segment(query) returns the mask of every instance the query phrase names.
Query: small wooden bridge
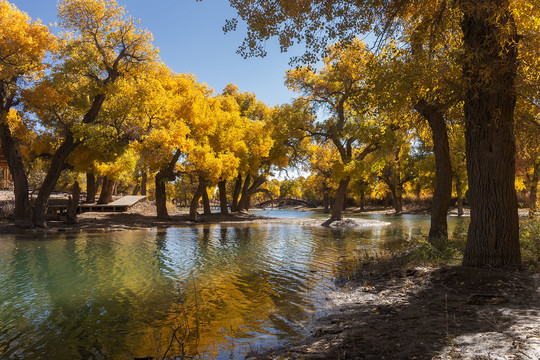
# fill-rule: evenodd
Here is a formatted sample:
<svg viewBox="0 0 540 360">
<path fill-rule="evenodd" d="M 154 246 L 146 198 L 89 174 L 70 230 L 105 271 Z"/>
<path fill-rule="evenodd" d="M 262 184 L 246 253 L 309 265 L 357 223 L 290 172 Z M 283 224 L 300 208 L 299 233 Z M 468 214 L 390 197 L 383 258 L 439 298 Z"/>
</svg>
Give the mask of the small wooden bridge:
<svg viewBox="0 0 540 360">
<path fill-rule="evenodd" d="M 77 209 L 77 213 L 94 212 L 124 212 L 136 204 L 142 201 L 146 200 L 146 196 L 133 196 L 125 196 L 119 199 L 108 204 L 80 204 Z M 55 204 L 53 205 L 49 205 L 49 212 L 62 214 L 67 211 L 67 204 Z"/>
<path fill-rule="evenodd" d="M 259 208 L 263 208 L 275 206 L 275 207 L 288 206 L 304 206 L 313 208 L 318 206 L 317 205 L 308 201 L 300 199 L 288 198 L 275 198 L 277 199 L 268 200 L 260 203 L 255 206 L 255 207 Z"/>
</svg>

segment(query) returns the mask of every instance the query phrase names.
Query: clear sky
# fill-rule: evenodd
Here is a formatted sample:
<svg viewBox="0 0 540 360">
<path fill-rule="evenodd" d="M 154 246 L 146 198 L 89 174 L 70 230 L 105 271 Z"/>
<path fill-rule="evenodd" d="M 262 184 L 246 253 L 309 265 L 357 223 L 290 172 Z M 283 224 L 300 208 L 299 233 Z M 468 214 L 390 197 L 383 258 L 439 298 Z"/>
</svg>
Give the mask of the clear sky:
<svg viewBox="0 0 540 360">
<path fill-rule="evenodd" d="M 199 2 L 192 0 L 117 0 L 119 4 L 125 6 L 129 14 L 141 21 L 141 25 L 153 33 L 155 40 L 154 44 L 159 48 L 162 60 L 174 71 L 180 73 L 189 72 L 195 74 L 201 82 L 205 82 L 218 93 L 229 83 L 234 83 L 239 86 L 240 90 L 254 92 L 260 100 L 271 106 L 289 102 L 295 95 L 283 85 L 285 72 L 289 67 L 288 62 L 293 52 L 281 54 L 276 41 L 270 41 L 267 45 L 268 57 L 244 59 L 235 52 L 241 43 L 245 34 L 241 27 L 234 33 L 223 34 L 222 28 L 226 19 L 236 17 L 235 11 L 230 8 L 228 0 L 206 0 Z M 56 0 L 9 0 L 21 10 L 28 13 L 33 19 L 40 18 L 44 24 L 56 23 Z"/>
</svg>

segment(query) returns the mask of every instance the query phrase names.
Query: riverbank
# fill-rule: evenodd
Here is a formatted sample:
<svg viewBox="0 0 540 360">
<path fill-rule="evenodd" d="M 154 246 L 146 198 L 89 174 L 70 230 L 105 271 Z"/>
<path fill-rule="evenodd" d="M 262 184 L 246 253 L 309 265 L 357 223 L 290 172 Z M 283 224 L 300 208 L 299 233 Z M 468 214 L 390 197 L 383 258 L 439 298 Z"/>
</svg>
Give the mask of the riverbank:
<svg viewBox="0 0 540 360">
<path fill-rule="evenodd" d="M 367 265 L 343 282 L 342 290 L 329 295 L 328 303 L 332 310 L 329 315 L 318 320 L 311 330 L 311 336 L 301 342 L 281 348 L 249 355 L 248 359 L 431 359 L 443 360 L 460 359 L 483 360 L 522 359 L 540 359 L 540 273 L 507 272 L 493 269 L 475 269 L 460 267 L 427 268 L 423 267 L 396 267 L 390 260 L 374 265 Z"/>
<path fill-rule="evenodd" d="M 359 207 L 349 207 L 343 212 L 346 214 L 363 214 L 398 215 L 392 207 L 376 206 L 367 206 L 363 209 Z M 404 204 L 403 211 L 400 215 L 408 214 L 415 215 L 422 215 L 431 216 L 431 208 L 428 206 L 420 205 L 412 203 L 413 204 Z M 466 207 L 462 209 L 463 213 L 459 215 L 457 207 L 451 206 L 448 210 L 448 216 L 455 216 L 470 217 L 470 208 Z M 302 211 L 311 211 L 319 213 L 324 213 L 324 208 L 320 207 L 316 208 L 294 207 L 288 207 L 291 209 Z M 518 208 L 518 214 L 520 218 L 526 218 L 529 214 L 529 209 L 525 208 Z M 536 217 L 540 217 L 539 213 Z"/>
<path fill-rule="evenodd" d="M 127 211 L 119 213 L 107 212 L 88 212 L 77 215 L 77 222 L 74 224 L 67 224 L 61 219 L 50 219 L 47 221 L 48 229 L 17 229 L 10 220 L 5 220 L 0 223 L 0 233 L 22 233 L 28 231 L 59 231 L 66 232 L 77 231 L 75 232 L 86 231 L 92 232 L 99 231 L 111 231 L 134 230 L 145 229 L 159 227 L 182 226 L 190 226 L 202 224 L 253 222 L 269 219 L 264 217 L 248 213 L 237 213 L 225 215 L 214 213 L 209 216 L 200 215 L 197 221 L 191 221 L 186 211 L 179 210 L 174 208 L 169 210 L 169 219 L 158 219 L 156 216 L 156 209 L 154 203 L 145 201 L 137 204 Z"/>
<path fill-rule="evenodd" d="M 157 227 L 192 226 L 208 224 L 219 224 L 264 223 L 288 223 L 309 226 L 322 226 L 352 228 L 358 228 L 374 226 L 383 226 L 388 224 L 380 221 L 360 219 L 347 219 L 330 223 L 323 219 L 281 218 L 276 218 L 254 214 L 249 212 L 238 212 L 226 214 L 214 213 L 207 215 L 199 214 L 196 221 L 190 220 L 188 209 L 176 208 L 169 209 L 169 219 L 157 219 L 156 214 L 156 208 L 153 202 L 146 201 L 135 204 L 129 211 L 119 213 L 105 212 L 88 212 L 77 215 L 77 222 L 73 224 L 67 224 L 61 219 L 49 219 L 47 223 L 48 229 L 20 229 L 14 226 L 13 222 L 7 219 L 0 220 L 0 233 L 18 233 L 46 231 L 53 232 L 79 232 L 83 231 L 90 232 L 136 230 L 153 228 Z"/>
</svg>

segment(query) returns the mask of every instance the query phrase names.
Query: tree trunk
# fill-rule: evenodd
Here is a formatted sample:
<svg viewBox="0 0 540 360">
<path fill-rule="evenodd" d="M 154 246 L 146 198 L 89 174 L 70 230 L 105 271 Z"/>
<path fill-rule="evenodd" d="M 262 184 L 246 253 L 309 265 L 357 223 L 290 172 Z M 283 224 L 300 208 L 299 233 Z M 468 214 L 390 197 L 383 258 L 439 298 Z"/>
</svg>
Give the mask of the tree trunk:
<svg viewBox="0 0 540 360">
<path fill-rule="evenodd" d="M 170 218 L 168 214 L 166 202 L 166 187 L 167 177 L 163 171 L 159 171 L 155 177 L 155 199 L 157 215 L 157 218 L 162 219 L 168 220 Z"/>
<path fill-rule="evenodd" d="M 47 210 L 48 201 L 65 165 L 65 161 L 69 155 L 77 146 L 71 133 L 69 133 L 54 154 L 48 171 L 37 196 L 35 203 L 33 215 L 33 225 L 39 227 L 46 227 L 46 222 L 45 218 Z"/>
<path fill-rule="evenodd" d="M 114 188 L 115 181 L 105 176 L 103 179 L 102 190 L 101 188 L 100 196 L 98 200 L 97 204 L 108 204 L 112 202 L 113 200 L 112 196 Z"/>
<path fill-rule="evenodd" d="M 403 211 L 403 191 L 401 183 L 396 186 L 395 193 L 395 200 L 394 198 L 395 208 L 396 214 L 401 214 Z"/>
<path fill-rule="evenodd" d="M 166 185 L 167 181 L 171 181 L 175 180 L 176 176 L 174 170 L 177 162 L 181 154 L 180 150 L 176 150 L 171 160 L 163 167 L 160 170 L 156 175 L 155 180 L 155 184 L 156 188 L 155 191 L 156 203 L 157 217 L 161 219 L 169 219 L 166 203 Z M 146 194 L 146 172 L 143 172 L 143 175 L 141 183 L 141 188 L 144 182 L 144 190 Z"/>
<path fill-rule="evenodd" d="M 223 181 L 218 182 L 219 193 L 220 197 L 220 204 L 221 214 L 228 214 L 228 207 L 226 189 L 226 180 L 221 180 Z"/>
<path fill-rule="evenodd" d="M 448 209 L 450 205 L 452 189 L 452 171 L 447 128 L 445 120 L 443 115 L 436 105 L 428 104 L 423 98 L 415 105 L 415 109 L 427 120 L 432 131 L 433 143 L 433 149 L 435 156 L 436 185 L 432 201 L 431 224 L 428 238 L 430 242 L 441 237 L 447 237 L 447 217 Z"/>
<path fill-rule="evenodd" d="M 365 191 L 363 190 L 361 190 L 360 195 L 360 210 L 361 212 L 365 211 Z"/>
<path fill-rule="evenodd" d="M 390 189 L 391 195 L 392 205 L 396 214 L 400 214 L 402 211 L 402 209 L 400 209 L 399 196 L 398 198 L 397 190 L 395 186 L 391 186 Z"/>
<path fill-rule="evenodd" d="M 238 210 L 238 201 L 242 188 L 242 176 L 240 173 L 235 183 L 235 187 L 233 192 L 231 208 L 231 212 L 237 212 Z"/>
<path fill-rule="evenodd" d="M 14 186 L 15 206 L 15 226 L 22 228 L 29 228 L 33 227 L 32 220 L 32 211 L 29 199 L 29 189 L 27 177 L 22 160 L 6 120 L 7 112 L 3 111 L 2 110 L 0 122 L 0 141 L 3 153 L 6 158 L 11 175 L 13 179 Z"/>
<path fill-rule="evenodd" d="M 415 193 L 416 199 L 420 204 L 421 199 L 422 185 L 419 181 L 415 186 Z M 451 185 L 451 180 L 450 183 Z M 451 195 L 451 190 L 450 193 Z"/>
<path fill-rule="evenodd" d="M 77 223 L 77 212 L 79 204 L 80 196 L 80 187 L 77 181 L 75 181 L 72 187 L 72 192 L 71 196 L 68 201 L 67 212 L 67 217 L 65 222 L 69 224 L 73 224 Z"/>
<path fill-rule="evenodd" d="M 251 207 L 251 198 L 253 194 L 257 193 L 260 186 L 266 181 L 266 177 L 264 175 L 260 175 L 256 178 L 254 178 L 253 182 L 249 188 L 248 188 L 245 199 L 244 198 L 244 193 L 242 196 L 243 200 L 242 205 L 244 210 L 248 211 Z"/>
<path fill-rule="evenodd" d="M 98 192 L 101 193 L 101 189 L 103 185 L 103 176 L 97 176 L 96 179 L 96 196 Z"/>
<path fill-rule="evenodd" d="M 460 177 L 456 175 L 455 179 L 455 183 L 457 196 L 457 205 L 458 217 L 461 217 L 463 214 L 463 196 L 464 198 L 463 190 L 463 185 Z"/>
<path fill-rule="evenodd" d="M 345 199 L 346 194 L 348 185 L 350 181 L 350 177 L 346 177 L 341 179 L 337 191 L 336 189 L 336 194 L 334 202 L 332 211 L 331 220 L 343 220 L 343 206 Z"/>
<path fill-rule="evenodd" d="M 190 206 L 190 210 L 189 219 L 193 221 L 197 221 L 197 210 L 200 198 L 203 196 L 203 191 L 207 190 L 206 189 L 207 183 L 206 181 L 200 181 L 203 179 L 199 179 L 199 183 L 194 195 L 191 201 Z"/>
<path fill-rule="evenodd" d="M 241 197 L 239 202 L 238 205 L 238 211 L 245 211 L 249 210 L 249 202 L 248 198 L 249 194 L 249 189 L 251 181 L 251 177 L 250 175 L 246 175 L 242 189 L 241 193 Z"/>
<path fill-rule="evenodd" d="M 146 171 L 143 171 L 141 181 L 140 188 L 140 192 L 142 196 L 146 196 L 147 194 L 147 175 Z"/>
<path fill-rule="evenodd" d="M 517 198 L 514 184 L 515 180 L 515 163 L 514 110 L 516 102 L 515 78 L 518 64 L 517 31 L 509 6 L 508 0 L 462 0 L 458 2 L 463 14 L 461 25 L 464 42 L 463 71 L 465 82 L 465 97 L 464 101 L 466 150 L 471 217 L 463 265 L 467 266 L 518 267 L 521 263 Z"/>
<path fill-rule="evenodd" d="M 538 184 L 540 181 L 540 162 L 533 164 L 533 172 L 532 177 L 530 182 L 529 199 L 529 217 L 532 218 L 535 216 L 537 208 L 537 202 Z"/>
<path fill-rule="evenodd" d="M 529 210 L 529 214 L 528 214 L 530 218 L 534 218 L 536 213 L 537 194 L 538 182 L 537 180 L 535 183 L 531 184 L 529 197 L 530 203 Z"/>
<path fill-rule="evenodd" d="M 90 171 L 86 173 L 87 185 L 87 191 L 86 198 L 85 202 L 91 204 L 95 202 L 95 198 L 97 187 L 96 181 L 96 177 L 94 173 Z"/>
<path fill-rule="evenodd" d="M 324 213 L 330 213 L 330 203 L 329 194 L 329 190 L 326 186 L 325 189 L 323 191 L 323 197 Z"/>
<path fill-rule="evenodd" d="M 140 190 L 140 183 L 137 183 L 134 188 L 132 192 L 133 197 L 134 196 L 137 196 L 139 194 Z"/>
<path fill-rule="evenodd" d="M 211 209 L 209 200 L 208 191 L 206 187 L 203 190 L 202 194 L 203 206 L 203 213 L 205 216 L 209 216 L 211 213 Z"/>
</svg>

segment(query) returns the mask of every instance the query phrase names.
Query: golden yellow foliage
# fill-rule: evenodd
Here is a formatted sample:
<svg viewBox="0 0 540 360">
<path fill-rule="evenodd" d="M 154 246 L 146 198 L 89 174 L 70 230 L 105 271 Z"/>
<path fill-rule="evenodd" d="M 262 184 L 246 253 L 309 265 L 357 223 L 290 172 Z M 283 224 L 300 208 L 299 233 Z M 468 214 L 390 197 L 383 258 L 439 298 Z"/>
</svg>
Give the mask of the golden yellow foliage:
<svg viewBox="0 0 540 360">
<path fill-rule="evenodd" d="M 39 75 L 46 69 L 47 65 L 43 60 L 48 52 L 56 50 L 56 41 L 54 36 L 50 33 L 49 29 L 38 21 L 31 21 L 30 17 L 18 9 L 7 1 L 0 1 L 0 26 L 2 33 L 0 37 L 0 80 L 10 82 L 15 78 L 24 77 L 30 79 L 34 78 Z"/>
<path fill-rule="evenodd" d="M 112 161 L 108 162 L 95 163 L 94 166 L 98 174 L 105 176 L 109 179 L 114 180 L 129 180 L 133 172 L 137 162 L 138 158 L 136 152 L 132 149 L 128 148 L 125 152 Z"/>
</svg>

